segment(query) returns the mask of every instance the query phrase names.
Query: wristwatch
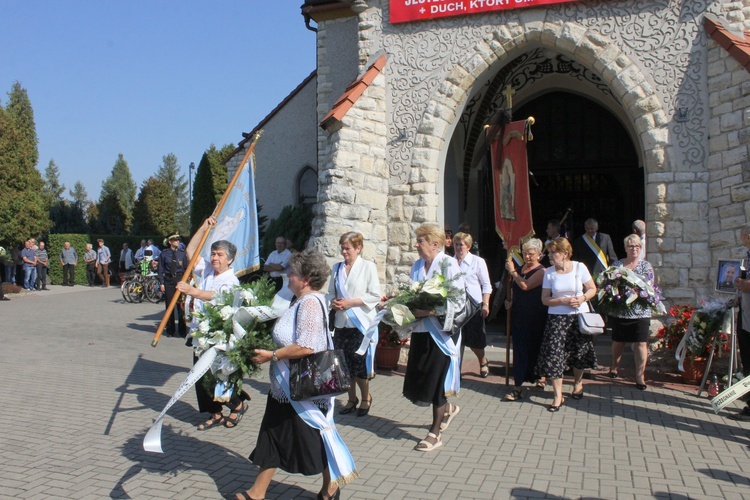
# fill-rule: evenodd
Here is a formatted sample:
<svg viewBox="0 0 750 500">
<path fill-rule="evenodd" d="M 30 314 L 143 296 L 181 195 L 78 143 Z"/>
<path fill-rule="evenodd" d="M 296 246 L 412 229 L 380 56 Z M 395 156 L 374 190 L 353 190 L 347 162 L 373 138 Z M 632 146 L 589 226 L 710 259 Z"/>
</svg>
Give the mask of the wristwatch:
<svg viewBox="0 0 750 500">
<path fill-rule="evenodd" d="M 276 352 L 276 350 L 273 350 L 272 353 L 272 359 L 274 362 L 278 362 L 278 358 Z"/>
</svg>

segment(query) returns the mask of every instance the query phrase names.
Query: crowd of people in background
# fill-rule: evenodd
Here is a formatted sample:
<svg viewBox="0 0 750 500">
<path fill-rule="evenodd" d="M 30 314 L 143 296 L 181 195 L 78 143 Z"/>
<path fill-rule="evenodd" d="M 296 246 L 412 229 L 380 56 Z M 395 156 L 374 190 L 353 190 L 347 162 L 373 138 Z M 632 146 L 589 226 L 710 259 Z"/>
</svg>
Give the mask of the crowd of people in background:
<svg viewBox="0 0 750 500">
<path fill-rule="evenodd" d="M 48 247 L 46 241 L 39 241 L 35 238 L 30 238 L 21 244 L 11 246 L 0 269 L 2 282 L 14 284 L 27 291 L 48 291 L 50 283 L 50 268 L 59 262 L 62 275 L 61 286 L 72 287 L 76 285 L 76 269 L 79 263 L 84 264 L 86 283 L 89 287 L 100 286 L 106 288 L 113 284 L 120 285 L 120 275 L 126 275 L 135 272 L 143 261 L 150 263 L 148 269 L 156 272 L 162 251 L 151 239 L 142 241 L 135 255 L 127 243 L 123 243 L 117 266 L 113 265 L 113 254 L 102 238 L 93 243 L 86 243 L 82 256 L 71 243 L 66 241 L 58 252 Z M 179 250 L 184 252 L 185 247 L 177 236 Z M 0 300 L 11 300 L 4 295 L 0 286 Z M 167 273 L 173 269 L 166 267 Z M 168 246 L 166 239 L 163 246 Z M 182 334 L 186 330 L 181 328 Z"/>
</svg>

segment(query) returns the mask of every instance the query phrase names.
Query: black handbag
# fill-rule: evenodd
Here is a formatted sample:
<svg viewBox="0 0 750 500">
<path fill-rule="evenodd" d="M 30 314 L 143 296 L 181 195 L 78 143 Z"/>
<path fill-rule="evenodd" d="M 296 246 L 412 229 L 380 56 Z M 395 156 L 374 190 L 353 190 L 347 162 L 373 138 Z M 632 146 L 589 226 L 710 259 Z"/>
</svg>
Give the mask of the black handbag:
<svg viewBox="0 0 750 500">
<path fill-rule="evenodd" d="M 326 324 L 325 330 L 329 349 L 300 358 L 290 360 L 290 396 L 292 400 L 297 401 L 341 394 L 349 391 L 351 384 L 351 377 L 345 359 L 343 350 L 333 348 L 332 340 Z M 325 317 L 326 317 L 324 305 L 318 298 Z M 296 332 L 296 315 L 294 325 Z"/>
<path fill-rule="evenodd" d="M 477 302 L 466 290 L 465 294 L 466 296 L 465 305 L 461 312 L 454 317 L 453 325 L 451 331 L 452 335 L 454 335 L 470 321 L 481 309 L 481 304 Z"/>
</svg>

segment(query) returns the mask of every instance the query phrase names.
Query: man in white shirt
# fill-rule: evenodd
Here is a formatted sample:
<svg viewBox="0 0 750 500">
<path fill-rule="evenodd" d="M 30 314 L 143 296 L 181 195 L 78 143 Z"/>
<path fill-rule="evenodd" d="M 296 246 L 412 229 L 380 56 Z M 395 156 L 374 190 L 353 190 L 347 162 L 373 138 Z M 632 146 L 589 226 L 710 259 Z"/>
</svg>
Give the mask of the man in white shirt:
<svg viewBox="0 0 750 500">
<path fill-rule="evenodd" d="M 134 268 L 133 255 L 132 250 L 129 248 L 127 243 L 123 243 L 122 249 L 120 254 L 119 265 L 119 272 L 130 272 Z"/>
<path fill-rule="evenodd" d="M 145 239 L 144 239 L 140 241 L 140 246 L 136 252 L 134 257 L 135 261 L 136 264 L 140 264 L 140 263 L 144 258 L 145 257 L 144 252 L 147 247 L 147 243 Z"/>
<path fill-rule="evenodd" d="M 639 236 L 641 240 L 641 248 L 639 256 L 639 260 L 645 260 L 646 256 L 646 225 L 644 221 L 640 220 L 635 220 L 632 224 L 632 229 L 633 233 Z"/>
<path fill-rule="evenodd" d="M 151 256 L 153 260 L 158 260 L 161 253 L 161 251 L 154 243 L 152 239 L 149 239 L 148 242 L 147 250 L 151 249 L 152 253 Z"/>
<path fill-rule="evenodd" d="M 270 274 L 269 275 L 276 284 L 276 290 L 277 292 L 283 287 L 283 276 L 286 274 L 291 253 L 286 247 L 287 245 L 285 236 L 278 236 L 275 241 L 275 250 L 268 256 L 263 269 Z"/>
</svg>

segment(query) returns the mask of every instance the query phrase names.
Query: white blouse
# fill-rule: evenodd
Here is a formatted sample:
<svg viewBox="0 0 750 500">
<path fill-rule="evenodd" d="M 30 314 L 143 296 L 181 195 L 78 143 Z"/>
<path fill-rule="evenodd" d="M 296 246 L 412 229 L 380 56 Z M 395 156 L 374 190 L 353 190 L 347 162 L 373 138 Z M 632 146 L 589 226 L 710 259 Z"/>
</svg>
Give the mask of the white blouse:
<svg viewBox="0 0 750 500">
<path fill-rule="evenodd" d="M 305 295 L 291 306 L 276 322 L 272 334 L 273 340 L 278 346 L 283 347 L 294 344 L 311 349 L 315 352 L 320 352 L 328 349 L 328 333 L 325 326 L 324 308 L 320 305 L 325 303 L 325 297 L 318 292 Z M 270 368 L 271 394 L 278 402 L 287 402 L 288 400 L 276 379 L 273 362 Z M 313 400 L 314 404 L 322 403 L 323 405 L 327 404 L 327 399 Z"/>
<path fill-rule="evenodd" d="M 586 266 L 576 261 L 571 261 L 572 265 L 572 270 L 568 273 L 563 274 L 556 271 L 554 266 L 547 268 L 542 285 L 543 289 L 551 289 L 551 298 L 565 298 L 583 294 L 583 284 L 591 280 L 592 278 Z M 568 305 L 549 306 L 548 310 L 548 314 L 553 315 L 566 315 L 575 314 L 588 311 L 588 305 L 584 302 L 579 309 L 574 308 Z"/>
<path fill-rule="evenodd" d="M 362 298 L 364 306 L 355 306 L 371 320 L 378 314 L 375 307 L 381 300 L 381 290 L 376 267 L 373 262 L 357 257 L 347 276 L 344 272 L 345 280 L 342 286 L 351 298 Z M 326 297 L 329 303 L 337 297 L 335 280 L 339 266 L 345 266 L 344 261 L 333 266 L 331 279 L 329 281 L 328 293 Z M 348 317 L 345 311 L 337 311 L 335 315 L 335 328 L 355 328 L 354 324 Z"/>
</svg>

